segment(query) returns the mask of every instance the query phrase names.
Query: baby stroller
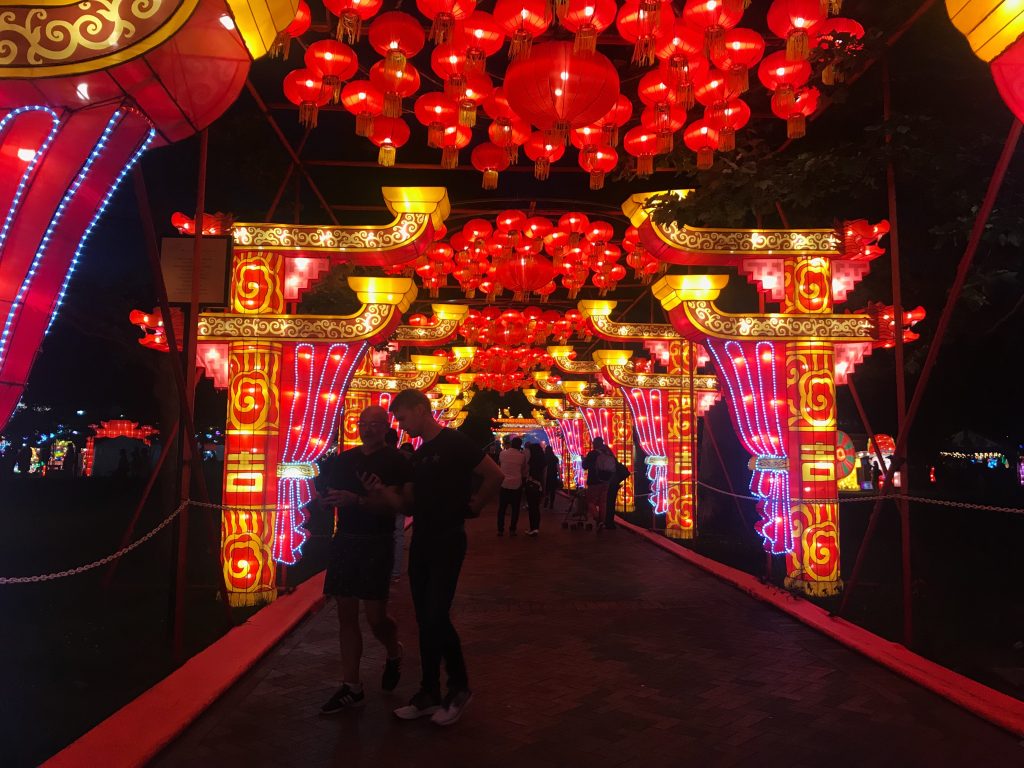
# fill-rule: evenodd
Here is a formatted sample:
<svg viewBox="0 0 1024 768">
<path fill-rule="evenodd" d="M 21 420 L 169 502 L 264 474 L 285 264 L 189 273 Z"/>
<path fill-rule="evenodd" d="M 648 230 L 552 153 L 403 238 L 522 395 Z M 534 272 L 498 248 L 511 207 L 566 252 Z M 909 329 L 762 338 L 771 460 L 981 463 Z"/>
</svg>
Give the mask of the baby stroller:
<svg viewBox="0 0 1024 768">
<path fill-rule="evenodd" d="M 572 530 L 592 530 L 593 524 L 590 513 L 590 507 L 587 488 L 577 488 L 569 492 L 570 502 L 562 521 L 562 528 Z"/>
</svg>

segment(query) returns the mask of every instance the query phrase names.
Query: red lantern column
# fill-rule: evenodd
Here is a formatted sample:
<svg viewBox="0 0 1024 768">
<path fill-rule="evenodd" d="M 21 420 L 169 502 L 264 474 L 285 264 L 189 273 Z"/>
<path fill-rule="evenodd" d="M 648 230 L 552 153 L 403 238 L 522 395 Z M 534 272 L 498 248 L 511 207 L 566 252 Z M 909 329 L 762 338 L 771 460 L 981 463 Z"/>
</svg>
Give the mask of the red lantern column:
<svg viewBox="0 0 1024 768">
<path fill-rule="evenodd" d="M 280 386 L 283 345 L 279 342 L 244 340 L 229 342 L 229 375 L 221 545 L 221 560 L 230 605 L 235 606 L 254 606 L 274 600 L 277 594 L 272 549 L 277 499 L 276 469 L 279 459 L 280 413 Z M 235 251 L 231 283 L 231 312 L 241 315 L 275 314 L 284 312 L 283 283 L 283 256 L 260 251 Z"/>
<path fill-rule="evenodd" d="M 670 538 L 691 539 L 695 537 L 695 500 L 696 492 L 694 472 L 696 461 L 694 434 L 696 423 L 696 406 L 690 392 L 686 390 L 668 399 L 668 420 L 665 427 L 668 496 L 665 535 Z M 667 369 L 670 375 L 681 375 L 687 380 L 697 373 L 692 353 L 693 345 L 687 342 L 674 340 L 667 343 L 669 356 Z"/>
</svg>

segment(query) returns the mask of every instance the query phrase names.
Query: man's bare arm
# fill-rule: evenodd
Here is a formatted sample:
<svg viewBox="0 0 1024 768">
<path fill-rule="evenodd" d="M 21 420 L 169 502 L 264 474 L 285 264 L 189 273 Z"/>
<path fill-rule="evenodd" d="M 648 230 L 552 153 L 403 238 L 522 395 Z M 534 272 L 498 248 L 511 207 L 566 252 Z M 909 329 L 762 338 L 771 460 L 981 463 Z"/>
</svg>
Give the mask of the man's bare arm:
<svg viewBox="0 0 1024 768">
<path fill-rule="evenodd" d="M 474 474 L 482 480 L 480 487 L 470 500 L 469 504 L 471 511 L 478 514 L 484 507 L 498 495 L 498 491 L 504 478 L 502 471 L 498 466 L 489 456 L 485 456 L 473 470 Z"/>
</svg>

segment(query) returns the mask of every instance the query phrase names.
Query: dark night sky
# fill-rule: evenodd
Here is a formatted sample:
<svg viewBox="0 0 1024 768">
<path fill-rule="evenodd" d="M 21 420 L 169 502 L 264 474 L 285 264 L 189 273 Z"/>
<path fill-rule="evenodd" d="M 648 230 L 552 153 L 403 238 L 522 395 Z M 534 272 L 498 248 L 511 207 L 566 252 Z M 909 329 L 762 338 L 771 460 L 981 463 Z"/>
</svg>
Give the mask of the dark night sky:
<svg viewBox="0 0 1024 768">
<path fill-rule="evenodd" d="M 83 255 L 61 312 L 36 363 L 24 401 L 53 408 L 48 414 L 21 412 L 6 431 L 12 435 L 85 409 L 85 421 L 121 416 L 148 422 L 158 418 L 157 390 L 166 392 L 167 368 L 136 343 L 137 331 L 126 321 L 130 309 L 152 309 L 155 299 L 131 183 L 120 189 Z M 1011 120 L 986 71 L 948 22 L 940 3 L 897 45 L 892 58 L 895 110 L 931 119 L 930 145 L 920 148 L 950 169 L 966 152 L 982 168 L 991 168 Z M 585 174 L 553 174 L 548 182 L 536 182 L 530 173 L 504 174 L 497 192 L 481 191 L 478 173 L 366 168 L 312 168 L 332 204 L 380 206 L 380 185 L 446 185 L 456 211 L 450 222 L 457 228 L 467 217 L 457 209 L 521 207 L 534 203 L 539 210 L 581 210 L 612 216 L 626 196 L 638 191 L 687 186 L 700 187 L 700 179 L 664 172 L 649 180 L 611 180 L 601 193 L 587 191 Z M 1015 388 L 1003 373 L 1015 355 L 1022 321 L 1014 312 L 996 333 L 957 332 L 944 352 L 920 420 L 919 440 L 929 444 L 965 426 L 1016 442 L 1022 432 Z M 263 220 L 286 165 L 286 156 L 244 91 L 237 104 L 211 129 L 207 211 L 231 211 L 238 219 Z M 988 173 L 965 169 L 960 186 L 950 190 L 950 209 L 925 205 L 923 191 L 934 180 L 919 176 L 899 181 L 905 305 L 927 304 L 929 319 L 922 327 L 921 350 L 933 330 L 963 242 L 938 247 L 928 229 L 953 217 L 955 192 L 979 203 Z M 194 208 L 197 144 L 195 139 L 149 152 L 142 162 L 160 234 L 170 235 L 169 214 Z M 880 120 L 879 66 L 875 67 L 808 129 L 808 138 L 788 151 L 812 149 L 827 154 L 838 139 L 854 140 Z M 303 157 L 375 161 L 377 149 L 353 135 L 353 119 L 345 113 L 325 113 L 311 137 Z M 894 430 L 892 353 L 879 352 L 865 364 L 857 378 L 877 430 Z M 960 307 L 957 328 L 989 327 L 1013 308 L 1021 287 L 1012 279 L 987 291 L 988 305 Z M 891 29 L 919 4 L 913 1 L 876 5 L 852 0 L 845 4 L 850 16 Z M 884 178 L 865 179 L 865 192 L 854 210 L 834 210 L 835 217 L 880 219 L 886 215 Z M 280 77 L 290 68 L 282 61 L 260 61 L 251 75 L 268 104 L 281 104 Z M 888 299 L 886 256 L 873 263 L 874 278 L 846 304 L 859 309 L 868 299 Z M 422 128 L 413 123 L 413 139 L 399 154 L 399 162 L 436 162 L 436 150 L 426 150 Z M 204 384 L 199 397 L 199 424 L 212 424 L 223 419 L 223 399 Z M 1013 249 L 988 249 L 979 254 L 980 265 L 1013 271 L 1020 258 Z M 303 222 L 324 222 L 324 216 L 306 187 L 299 191 Z M 781 120 L 756 119 L 756 130 L 777 146 L 784 138 Z M 293 111 L 273 112 L 293 141 L 302 136 Z M 338 212 L 343 223 L 386 221 L 381 212 Z M 292 220 L 296 196 L 294 184 L 284 194 L 278 219 Z M 730 303 L 751 308 L 755 294 L 748 288 L 735 288 Z M 859 433 L 852 407 L 841 398 L 842 426 Z M 1023 187 L 1019 158 L 1007 182 L 1012 189 Z M 824 226 L 832 220 L 802 220 L 797 211 L 793 225 Z M 645 317 L 652 312 L 646 299 L 636 309 Z M 430 73 L 426 57 L 415 61 L 421 72 Z M 750 226 L 753 222 L 721 221 L 726 226 Z M 626 302 L 642 289 L 625 289 Z M 292 66 L 299 66 L 298 50 L 292 52 Z M 450 289 L 447 298 L 462 296 Z"/>
</svg>

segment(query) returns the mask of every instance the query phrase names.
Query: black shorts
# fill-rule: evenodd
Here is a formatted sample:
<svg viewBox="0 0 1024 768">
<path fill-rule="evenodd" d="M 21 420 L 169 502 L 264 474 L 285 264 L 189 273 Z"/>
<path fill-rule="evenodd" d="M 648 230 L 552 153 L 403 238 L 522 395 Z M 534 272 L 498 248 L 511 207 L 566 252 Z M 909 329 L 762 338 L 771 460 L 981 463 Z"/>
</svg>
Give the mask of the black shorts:
<svg viewBox="0 0 1024 768">
<path fill-rule="evenodd" d="M 324 587 L 324 595 L 350 597 L 366 600 L 387 600 L 389 593 L 394 555 L 394 540 L 392 535 L 380 536 L 359 536 L 338 533 L 332 539 Z"/>
</svg>

